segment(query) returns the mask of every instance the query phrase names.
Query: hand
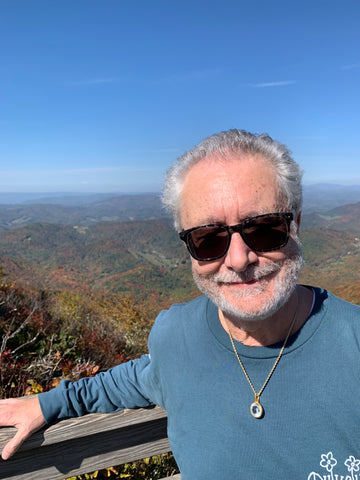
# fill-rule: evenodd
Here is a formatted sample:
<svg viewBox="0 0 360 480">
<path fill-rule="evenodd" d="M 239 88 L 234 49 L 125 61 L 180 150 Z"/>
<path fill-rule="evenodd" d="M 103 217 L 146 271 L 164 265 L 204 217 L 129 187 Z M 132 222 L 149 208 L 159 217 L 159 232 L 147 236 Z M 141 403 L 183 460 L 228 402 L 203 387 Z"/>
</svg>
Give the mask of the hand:
<svg viewBox="0 0 360 480">
<path fill-rule="evenodd" d="M 13 438 L 3 447 L 2 456 L 3 460 L 6 460 L 12 456 L 26 439 L 33 433 L 43 427 L 46 423 L 41 411 L 40 404 L 36 395 L 28 398 L 23 397 L 21 398 L 0 400 L 0 426 L 12 426 L 17 428 L 17 432 Z"/>
</svg>

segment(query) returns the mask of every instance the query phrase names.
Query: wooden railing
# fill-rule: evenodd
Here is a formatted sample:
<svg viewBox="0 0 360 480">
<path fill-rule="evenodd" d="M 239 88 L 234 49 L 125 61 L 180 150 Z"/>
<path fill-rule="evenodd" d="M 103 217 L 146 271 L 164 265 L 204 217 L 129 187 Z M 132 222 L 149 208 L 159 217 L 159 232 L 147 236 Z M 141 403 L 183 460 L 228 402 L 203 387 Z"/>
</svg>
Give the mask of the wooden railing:
<svg viewBox="0 0 360 480">
<path fill-rule="evenodd" d="M 10 459 L 6 461 L 0 460 L 0 479 L 23 480 L 58 480 L 133 461 L 170 451 L 166 429 L 167 420 L 165 411 L 158 407 L 150 409 L 127 410 L 113 414 L 93 414 L 78 418 L 64 420 L 48 427 L 36 433 L 25 442 L 19 451 Z M 15 433 L 15 428 L 0 428 L 0 449 Z M 176 475 L 173 479 L 181 477 Z"/>
</svg>

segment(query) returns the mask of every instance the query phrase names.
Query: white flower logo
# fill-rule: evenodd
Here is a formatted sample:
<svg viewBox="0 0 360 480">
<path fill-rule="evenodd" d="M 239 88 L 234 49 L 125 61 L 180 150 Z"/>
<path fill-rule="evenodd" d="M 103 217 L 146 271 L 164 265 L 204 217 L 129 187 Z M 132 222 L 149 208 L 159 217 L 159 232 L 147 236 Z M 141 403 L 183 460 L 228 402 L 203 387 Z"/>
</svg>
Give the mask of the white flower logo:
<svg viewBox="0 0 360 480">
<path fill-rule="evenodd" d="M 321 457 L 320 466 L 328 471 L 330 475 L 321 476 L 321 474 L 314 472 L 310 473 L 307 480 L 321 480 L 326 478 L 326 480 L 338 480 L 340 477 L 338 474 L 334 474 L 333 470 L 338 463 L 336 459 L 330 450 L 327 454 L 322 454 Z M 356 475 L 354 472 L 360 472 L 360 460 L 355 458 L 353 455 L 350 455 L 344 463 L 348 470 L 351 475 L 341 475 L 341 480 L 342 479 L 351 480 L 360 480 L 360 475 Z"/>
<path fill-rule="evenodd" d="M 344 463 L 350 473 L 351 473 L 352 479 L 354 479 L 354 472 L 358 472 L 360 469 L 360 460 L 354 458 L 356 457 L 352 456 L 349 456 L 349 457 Z"/>
<path fill-rule="evenodd" d="M 337 460 L 333 457 L 333 453 L 331 452 L 326 453 L 328 454 L 322 454 L 321 457 L 320 466 L 324 468 L 329 472 L 331 472 L 331 477 L 333 480 L 333 476 L 332 472 L 333 468 L 337 465 Z"/>
</svg>

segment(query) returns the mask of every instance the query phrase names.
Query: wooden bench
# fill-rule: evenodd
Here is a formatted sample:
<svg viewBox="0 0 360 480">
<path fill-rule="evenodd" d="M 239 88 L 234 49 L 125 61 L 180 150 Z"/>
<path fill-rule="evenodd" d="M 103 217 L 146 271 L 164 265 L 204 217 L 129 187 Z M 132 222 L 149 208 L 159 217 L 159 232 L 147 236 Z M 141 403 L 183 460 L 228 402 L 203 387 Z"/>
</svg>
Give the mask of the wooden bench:
<svg viewBox="0 0 360 480">
<path fill-rule="evenodd" d="M 21 449 L 10 459 L 6 461 L 0 460 L 0 479 L 23 480 L 61 480 L 65 478 L 91 472 L 100 469 L 118 465 L 169 452 L 170 448 L 166 431 L 167 421 L 166 412 L 159 407 L 148 409 L 127 410 L 113 414 L 93 414 L 78 418 L 64 420 L 48 427 L 36 433 L 22 445 Z M 0 428 L 0 449 L 14 434 L 15 428 Z M 171 479 L 180 479 L 180 475 L 176 475 Z"/>
</svg>

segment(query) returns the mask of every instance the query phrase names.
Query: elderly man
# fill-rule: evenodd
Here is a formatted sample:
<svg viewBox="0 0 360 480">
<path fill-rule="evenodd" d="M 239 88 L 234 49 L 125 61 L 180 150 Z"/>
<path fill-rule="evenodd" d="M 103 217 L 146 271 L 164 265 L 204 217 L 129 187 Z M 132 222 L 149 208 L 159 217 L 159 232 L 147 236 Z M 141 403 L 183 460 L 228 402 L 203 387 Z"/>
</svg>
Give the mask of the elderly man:
<svg viewBox="0 0 360 480">
<path fill-rule="evenodd" d="M 124 408 L 160 405 L 167 410 L 169 440 L 184 480 L 219 479 L 296 479 L 349 478 L 360 464 L 358 433 L 360 417 L 357 401 L 360 395 L 360 307 L 347 303 L 320 289 L 296 284 L 303 264 L 298 236 L 301 213 L 301 172 L 285 146 L 264 135 L 254 135 L 244 131 L 230 130 L 210 137 L 181 157 L 168 173 L 163 194 L 164 203 L 173 213 L 176 226 L 191 255 L 194 280 L 204 295 L 186 304 L 174 306 L 158 316 L 149 338 L 149 354 L 94 377 L 75 382 L 63 381 L 57 389 L 41 394 L 33 399 L 2 401 L 0 405 L 0 425 L 15 425 L 19 432 L 3 451 L 3 458 L 8 458 L 26 437 L 46 423 L 91 412 L 111 412 Z"/>
</svg>

